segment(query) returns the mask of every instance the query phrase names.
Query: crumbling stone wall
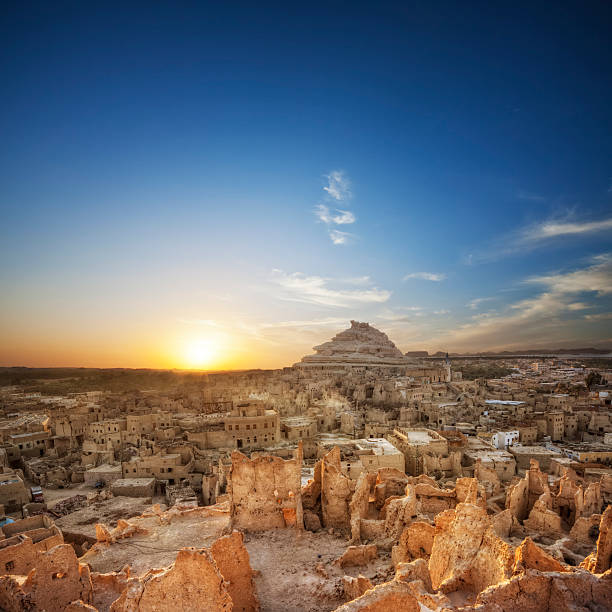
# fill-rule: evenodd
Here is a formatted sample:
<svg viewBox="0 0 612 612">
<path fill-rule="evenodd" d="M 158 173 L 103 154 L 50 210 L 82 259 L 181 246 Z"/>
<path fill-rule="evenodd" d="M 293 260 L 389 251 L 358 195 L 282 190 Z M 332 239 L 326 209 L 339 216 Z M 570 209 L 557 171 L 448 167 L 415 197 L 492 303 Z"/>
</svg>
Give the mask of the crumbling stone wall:
<svg viewBox="0 0 612 612">
<path fill-rule="evenodd" d="M 321 479 L 321 498 L 323 523 L 324 527 L 338 529 L 342 531 L 349 531 L 351 527 L 350 520 L 350 510 L 349 505 L 354 491 L 355 483 L 342 473 L 340 449 L 335 447 L 322 458 Z"/>
<path fill-rule="evenodd" d="M 254 531 L 290 527 L 303 528 L 303 513 L 301 491 L 302 450 L 300 445 L 293 459 L 286 460 L 272 456 L 262 456 L 250 459 L 238 451 L 232 453 L 230 504 L 232 523 L 238 529 Z"/>
<path fill-rule="evenodd" d="M 370 492 L 377 479 L 376 473 L 372 473 L 362 472 L 358 478 L 354 493 L 349 504 L 351 532 L 351 542 L 359 542 L 361 537 L 361 521 L 368 518 L 370 505 Z"/>
<path fill-rule="evenodd" d="M 612 505 L 608 505 L 601 518 L 596 551 L 587 557 L 584 561 L 581 566 L 595 573 L 601 573 L 609 570 L 612 566 Z"/>
<path fill-rule="evenodd" d="M 210 551 L 206 549 L 197 550 L 192 548 L 179 550 L 175 563 L 169 567 L 159 570 L 151 570 L 142 578 L 130 578 L 127 587 L 119 598 L 110 607 L 110 612 L 166 612 L 170 610 L 213 610 L 217 612 L 230 612 L 232 608 L 232 601 L 223 578 Z"/>
<path fill-rule="evenodd" d="M 514 556 L 512 549 L 497 536 L 491 525 L 491 521 L 484 508 L 473 503 L 460 503 L 455 510 L 448 510 L 436 516 L 434 538 L 429 564 L 430 573 L 433 587 L 446 593 L 456 590 L 468 590 L 479 592 L 487 587 L 510 577 Z"/>
<path fill-rule="evenodd" d="M 524 478 L 516 483 L 508 489 L 506 499 L 506 506 L 519 521 L 522 521 L 528 517 L 538 499 L 546 492 L 550 495 L 550 491 L 547 480 L 547 476 L 541 472 L 538 461 L 532 459 L 530 462 L 530 468 L 526 473 Z"/>
<path fill-rule="evenodd" d="M 35 567 L 23 581 L 19 576 L 7 575 L 0 577 L 0 609 L 7 610 L 44 610 L 48 612 L 63 612 L 71 602 L 78 600 L 88 603 L 92 601 L 93 589 L 88 566 L 84 564 L 79 564 L 73 548 L 68 544 L 62 544 L 40 554 Z"/>
<path fill-rule="evenodd" d="M 222 537 L 215 541 L 211 548 L 212 555 L 218 568 L 227 584 L 227 588 L 233 603 L 233 612 L 258 612 L 260 608 L 256 593 L 248 551 L 244 548 L 242 532 L 234 531 L 231 535 Z"/>
<path fill-rule="evenodd" d="M 400 537 L 397 545 L 393 546 L 392 551 L 392 563 L 396 568 L 401 563 L 409 562 L 415 559 L 428 559 L 432 551 L 435 529 L 432 525 L 421 521 L 417 521 L 412 523 L 404 529 Z"/>
</svg>

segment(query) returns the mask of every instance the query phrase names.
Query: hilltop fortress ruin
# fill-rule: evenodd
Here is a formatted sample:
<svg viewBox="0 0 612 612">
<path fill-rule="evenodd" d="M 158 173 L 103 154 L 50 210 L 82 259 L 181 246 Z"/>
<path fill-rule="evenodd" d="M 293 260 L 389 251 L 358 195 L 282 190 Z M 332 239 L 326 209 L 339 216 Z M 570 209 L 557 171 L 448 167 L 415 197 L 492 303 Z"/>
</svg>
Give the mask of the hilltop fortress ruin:
<svg viewBox="0 0 612 612">
<path fill-rule="evenodd" d="M 332 370 L 351 368 L 363 369 L 368 368 L 392 368 L 398 370 L 409 365 L 414 365 L 414 361 L 406 357 L 384 333 L 364 322 L 351 321 L 351 327 L 339 333 L 330 341 L 314 347 L 315 354 L 306 356 L 293 367 L 308 369 Z"/>
</svg>

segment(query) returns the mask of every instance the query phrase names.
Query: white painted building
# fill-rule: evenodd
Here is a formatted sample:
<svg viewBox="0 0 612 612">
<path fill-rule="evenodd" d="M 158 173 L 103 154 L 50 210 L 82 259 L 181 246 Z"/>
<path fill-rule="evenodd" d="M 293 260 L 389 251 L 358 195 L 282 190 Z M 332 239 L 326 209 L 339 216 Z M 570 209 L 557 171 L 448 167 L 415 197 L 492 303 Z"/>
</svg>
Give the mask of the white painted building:
<svg viewBox="0 0 612 612">
<path fill-rule="evenodd" d="M 500 449 L 505 449 L 513 445 L 519 441 L 519 430 L 511 430 L 513 431 L 499 432 L 495 433 L 492 437 L 492 443 L 495 448 Z"/>
</svg>

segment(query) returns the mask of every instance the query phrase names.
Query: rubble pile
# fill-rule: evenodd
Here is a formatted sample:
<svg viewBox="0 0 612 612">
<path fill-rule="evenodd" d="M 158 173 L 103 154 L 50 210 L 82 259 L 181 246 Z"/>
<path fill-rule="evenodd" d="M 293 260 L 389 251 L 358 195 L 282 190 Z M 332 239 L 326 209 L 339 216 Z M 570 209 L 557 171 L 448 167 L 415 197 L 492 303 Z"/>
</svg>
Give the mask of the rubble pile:
<svg viewBox="0 0 612 612">
<path fill-rule="evenodd" d="M 75 495 L 58 502 L 48 509 L 56 516 L 61 516 L 69 514 L 88 505 L 88 498 L 84 495 Z"/>
</svg>

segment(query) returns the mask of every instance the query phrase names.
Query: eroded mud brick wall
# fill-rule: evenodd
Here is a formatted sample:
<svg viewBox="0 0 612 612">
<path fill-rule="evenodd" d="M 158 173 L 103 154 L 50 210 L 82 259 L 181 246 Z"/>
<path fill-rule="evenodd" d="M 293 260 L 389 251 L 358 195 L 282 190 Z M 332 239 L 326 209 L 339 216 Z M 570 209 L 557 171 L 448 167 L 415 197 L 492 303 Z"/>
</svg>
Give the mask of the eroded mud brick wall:
<svg viewBox="0 0 612 612">
<path fill-rule="evenodd" d="M 262 456 L 251 459 L 239 452 L 232 453 L 231 483 L 231 507 L 232 523 L 235 528 L 244 530 L 257 531 L 275 528 L 295 527 L 303 529 L 303 519 L 301 495 L 301 477 L 302 455 L 301 444 L 293 459 L 286 460 L 271 456 Z"/>
</svg>

